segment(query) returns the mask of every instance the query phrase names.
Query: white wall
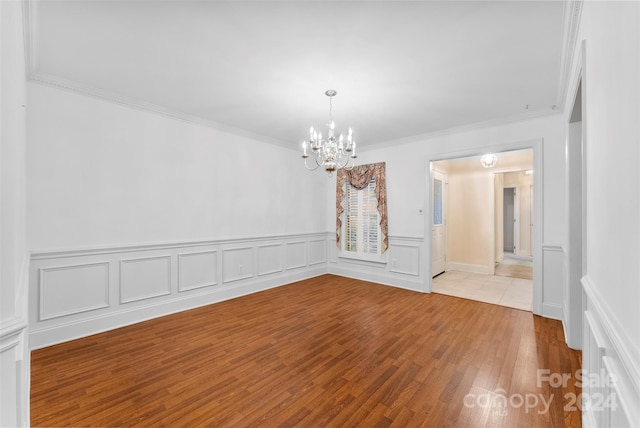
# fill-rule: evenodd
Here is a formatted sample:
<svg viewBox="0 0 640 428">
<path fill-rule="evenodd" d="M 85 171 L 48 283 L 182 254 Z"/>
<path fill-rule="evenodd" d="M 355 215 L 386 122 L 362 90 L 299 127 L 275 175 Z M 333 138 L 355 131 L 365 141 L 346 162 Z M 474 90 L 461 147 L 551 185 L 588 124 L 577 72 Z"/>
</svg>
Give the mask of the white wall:
<svg viewBox="0 0 640 428">
<path fill-rule="evenodd" d="M 326 175 L 305 170 L 296 145 L 289 149 L 38 83 L 28 83 L 27 92 L 30 107 L 27 118 L 28 236 L 31 250 L 30 337 L 32 349 L 155 317 L 284 284 L 326 272 L 327 242 L 325 210 Z"/>
<path fill-rule="evenodd" d="M 359 163 L 368 163 L 382 161 L 387 161 L 387 188 L 389 195 L 389 226 L 391 235 L 412 236 L 424 237 L 424 222 L 422 217 L 418 215 L 418 210 L 423 208 L 424 202 L 425 170 L 425 156 L 454 154 L 477 149 L 480 153 L 486 148 L 495 148 L 503 144 L 544 138 L 544 177 L 545 181 L 544 242 L 562 243 L 564 238 L 564 171 L 564 149 L 565 133 L 562 115 L 551 116 L 433 137 L 416 137 L 413 142 L 396 145 L 390 141 L 389 148 L 379 147 L 368 150 L 363 142 L 359 156 Z"/>
<path fill-rule="evenodd" d="M 23 30 L 20 1 L 0 1 L 0 39 L 1 43 L 0 74 L 0 188 L 0 266 L 0 404 L 0 426 L 25 426 L 29 424 L 29 355 L 25 332 L 27 317 L 28 252 L 25 219 L 25 84 Z"/>
<path fill-rule="evenodd" d="M 313 190 L 325 186 L 326 177 L 304 170 L 299 152 L 204 127 L 31 82 L 28 86 L 29 111 L 28 122 L 29 135 L 28 165 L 29 243 L 34 251 L 85 247 L 259 236 L 325 231 L 324 201 Z"/>
<path fill-rule="evenodd" d="M 492 243 L 493 237 L 494 213 L 492 207 L 494 203 L 493 187 L 494 183 L 494 176 L 491 171 L 482 167 L 476 158 L 468 161 L 452 162 L 448 177 L 447 204 L 447 269 L 462 270 L 468 267 L 473 272 L 482 272 L 488 274 L 493 273 L 493 247 Z"/>
<path fill-rule="evenodd" d="M 607 393 L 612 392 L 617 396 L 618 409 L 607 408 L 586 412 L 585 424 L 603 426 L 637 426 L 640 420 L 640 314 L 638 308 L 640 298 L 640 192 L 640 78 L 640 2 L 584 2 L 567 105 L 565 121 L 568 125 L 573 95 L 581 69 L 583 77 L 582 87 L 585 97 L 583 121 L 586 125 L 583 135 L 586 146 L 586 242 L 586 274 L 582 280 L 584 289 L 585 331 L 583 347 L 584 367 L 592 372 L 603 369 L 617 377 L 616 385 L 610 389 L 597 385 L 585 388 L 583 394 Z"/>
<path fill-rule="evenodd" d="M 489 151 L 496 152 L 514 142 L 543 141 L 543 207 L 542 244 L 544 252 L 541 265 L 545 265 L 542 270 L 543 282 L 541 314 L 559 319 L 562 313 L 563 257 L 562 248 L 565 238 L 565 129 L 563 115 L 558 114 L 549 116 L 445 135 L 417 137 L 411 142 L 389 143 L 387 147 L 378 147 L 367 149 L 363 142 L 358 163 L 386 162 L 389 224 L 389 236 L 411 241 L 419 247 L 419 254 L 411 257 L 420 265 L 406 268 L 419 274 L 415 277 L 415 289 L 427 291 L 426 260 L 431 256 L 427 253 L 424 239 L 425 217 L 425 199 L 427 179 L 427 157 L 452 158 L 462 155 L 479 154 Z M 372 276 L 364 277 L 364 273 L 353 269 L 338 260 L 335 272 L 372 280 Z M 399 274 L 386 274 L 383 282 L 393 284 L 406 278 Z M 335 219 L 328 214 L 327 230 L 335 229 Z M 331 192 L 329 198 L 333 198 L 328 205 L 333 206 L 335 202 L 335 192 Z"/>
</svg>

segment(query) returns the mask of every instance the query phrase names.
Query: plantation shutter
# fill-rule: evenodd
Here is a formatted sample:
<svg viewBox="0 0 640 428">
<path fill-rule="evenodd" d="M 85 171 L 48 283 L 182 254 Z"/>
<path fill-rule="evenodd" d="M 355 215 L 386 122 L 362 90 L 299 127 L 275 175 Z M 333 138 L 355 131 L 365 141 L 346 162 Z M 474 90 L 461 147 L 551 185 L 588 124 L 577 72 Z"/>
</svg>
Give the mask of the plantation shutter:
<svg viewBox="0 0 640 428">
<path fill-rule="evenodd" d="M 366 186 L 362 190 L 358 190 L 347 182 L 345 185 L 345 193 L 347 206 L 345 212 L 345 251 L 358 252 L 366 254 L 378 254 L 379 222 L 378 201 L 375 190 L 376 180 L 374 175 Z"/>
</svg>

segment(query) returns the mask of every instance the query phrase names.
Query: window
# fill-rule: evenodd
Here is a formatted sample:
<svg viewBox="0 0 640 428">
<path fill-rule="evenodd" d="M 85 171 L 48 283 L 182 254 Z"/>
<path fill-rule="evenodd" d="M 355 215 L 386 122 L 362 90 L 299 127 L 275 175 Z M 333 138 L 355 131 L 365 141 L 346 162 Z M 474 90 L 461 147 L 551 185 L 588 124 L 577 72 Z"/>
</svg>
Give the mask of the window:
<svg viewBox="0 0 640 428">
<path fill-rule="evenodd" d="M 359 165 L 349 169 L 339 169 L 336 178 L 336 244 L 342 257 L 361 259 L 376 262 L 384 262 L 383 257 L 388 248 L 388 225 L 386 179 L 386 169 L 384 161 L 372 164 Z"/>
<path fill-rule="evenodd" d="M 370 181 L 362 190 L 358 190 L 347 182 L 345 183 L 344 224 L 344 250 L 347 255 L 355 256 L 361 258 L 369 258 L 380 254 L 380 239 L 381 235 L 380 224 L 380 215 L 378 211 L 378 199 L 375 191 L 376 183 L 376 179 L 373 175 Z"/>
</svg>

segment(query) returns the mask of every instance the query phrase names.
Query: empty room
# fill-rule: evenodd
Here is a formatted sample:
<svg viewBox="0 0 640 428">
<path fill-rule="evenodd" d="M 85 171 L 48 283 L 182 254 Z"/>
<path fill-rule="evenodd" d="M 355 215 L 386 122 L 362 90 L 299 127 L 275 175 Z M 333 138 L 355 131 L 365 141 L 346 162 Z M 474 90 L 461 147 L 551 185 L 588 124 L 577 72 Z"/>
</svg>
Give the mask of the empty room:
<svg viewBox="0 0 640 428">
<path fill-rule="evenodd" d="M 76 427 L 191 426 L 240 427 L 442 427 L 635 427 L 640 425 L 640 120 L 640 1 L 387 1 L 1 0 L 0 5 L 0 426 Z"/>
</svg>

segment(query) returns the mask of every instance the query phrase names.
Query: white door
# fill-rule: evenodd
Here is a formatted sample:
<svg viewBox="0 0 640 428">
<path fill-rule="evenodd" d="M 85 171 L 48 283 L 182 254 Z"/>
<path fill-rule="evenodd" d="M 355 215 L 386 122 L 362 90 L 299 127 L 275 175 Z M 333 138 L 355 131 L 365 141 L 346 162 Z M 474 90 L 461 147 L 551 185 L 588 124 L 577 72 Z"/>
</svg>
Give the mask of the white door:
<svg viewBox="0 0 640 428">
<path fill-rule="evenodd" d="M 445 271 L 446 257 L 446 192 L 447 184 L 446 175 L 435 170 L 433 171 L 432 194 L 433 217 L 432 238 L 432 276 L 435 276 Z"/>
</svg>

